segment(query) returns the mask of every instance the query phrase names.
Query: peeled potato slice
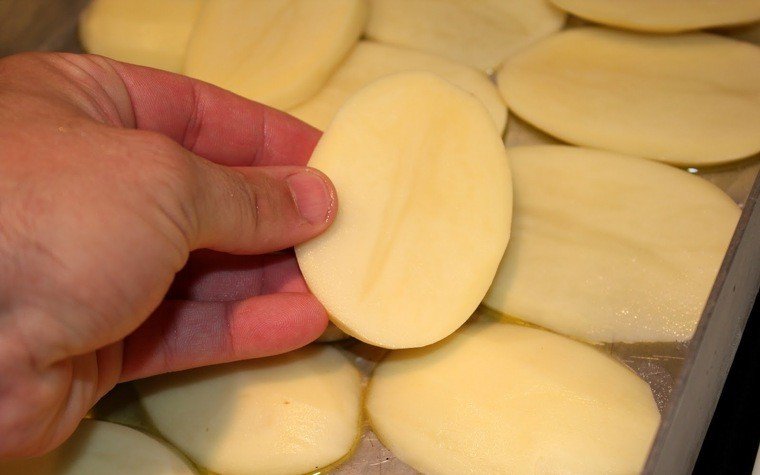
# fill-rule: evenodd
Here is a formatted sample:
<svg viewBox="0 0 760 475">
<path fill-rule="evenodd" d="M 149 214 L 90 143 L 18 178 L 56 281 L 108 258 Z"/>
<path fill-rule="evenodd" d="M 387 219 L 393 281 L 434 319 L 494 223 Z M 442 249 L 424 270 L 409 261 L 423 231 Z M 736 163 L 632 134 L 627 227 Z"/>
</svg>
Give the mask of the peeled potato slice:
<svg viewBox="0 0 760 475">
<path fill-rule="evenodd" d="M 342 204 L 333 225 L 322 235 L 295 248 L 299 265 L 311 290 L 325 306 L 333 322 L 351 336 L 377 346 L 392 348 L 424 346 L 446 337 L 467 320 L 485 294 L 507 244 L 511 217 L 511 181 L 504 146 L 489 114 L 478 99 L 430 73 L 415 72 L 391 75 L 365 87 L 345 104 L 326 131 L 313 154 L 309 165 L 326 172 L 335 185 Z"/>
<path fill-rule="evenodd" d="M 722 191 L 706 181 L 681 170 L 647 160 L 569 146 L 529 146 L 512 148 L 509 153 L 514 176 L 515 206 L 511 241 L 490 291 L 484 301 L 485 305 L 504 314 L 582 339 L 605 342 L 682 341 L 692 336 L 740 215 L 740 210 Z"/>
<path fill-rule="evenodd" d="M 0 473 L 7 475 L 132 475 L 136 474 L 155 475 L 191 475 L 195 472 L 180 456 L 157 440 L 139 431 L 113 423 L 93 420 L 83 420 L 73 435 L 59 448 L 44 456 L 31 459 L 0 463 Z"/>
<path fill-rule="evenodd" d="M 348 453 L 359 436 L 360 420 L 361 378 L 359 372 L 339 350 L 326 346 L 307 348 L 279 356 L 177 373 L 137 382 L 144 407 L 160 432 L 198 464 L 207 469 L 222 474 L 285 474 L 308 473 L 336 462 Z"/>
<path fill-rule="evenodd" d="M 184 69 L 185 74 L 220 86 L 248 98 L 281 109 L 293 107 L 316 93 L 361 35 L 366 21 L 367 7 L 365 0 L 207 0 L 190 42 Z"/>
<path fill-rule="evenodd" d="M 400 459 L 423 473 L 450 474 L 477 473 L 634 473 L 641 470 L 659 423 L 659 414 L 649 386 L 624 366 L 590 346 L 546 331 L 515 325 L 489 322 L 468 324 L 448 339 L 426 348 L 392 352 L 375 370 L 368 388 L 366 406 L 371 425 L 383 443 Z"/>
<path fill-rule="evenodd" d="M 593 28 L 570 29 L 547 39 L 513 58 L 498 74 L 499 87 L 510 109 L 539 128 L 570 143 L 655 159 L 679 165 L 706 165 L 727 162 L 749 156 L 760 151 L 760 47 L 714 35 L 699 33 L 675 36 L 651 36 Z"/>
<path fill-rule="evenodd" d="M 591 21 L 613 26 L 636 30 L 652 32 L 675 32 L 751 22 L 760 19 L 760 0 L 587 0 L 551 0 L 556 6 L 573 14 Z"/>
<path fill-rule="evenodd" d="M 326 128 L 338 110 L 348 98 L 363 87 L 384 76 L 395 73 L 414 71 L 427 71 L 436 74 L 478 97 L 487 108 L 499 130 L 503 131 L 506 124 L 506 107 L 496 87 L 484 73 L 441 57 L 409 49 L 366 41 L 358 44 L 351 53 L 316 96 L 290 111 L 291 114 L 322 130 Z"/>
<path fill-rule="evenodd" d="M 109 57 L 117 60 L 174 72 L 181 71 L 189 38 L 201 6 L 201 0 L 94 0 L 83 13 L 80 23 L 80 37 L 83 45 L 87 51 Z"/>
<path fill-rule="evenodd" d="M 545 0 L 371 0 L 370 18 L 367 27 L 367 37 L 378 41 L 412 48 L 443 56 L 488 72 L 499 66 L 506 58 L 525 46 L 560 29 L 564 25 L 565 14 L 551 5 Z"/>
</svg>

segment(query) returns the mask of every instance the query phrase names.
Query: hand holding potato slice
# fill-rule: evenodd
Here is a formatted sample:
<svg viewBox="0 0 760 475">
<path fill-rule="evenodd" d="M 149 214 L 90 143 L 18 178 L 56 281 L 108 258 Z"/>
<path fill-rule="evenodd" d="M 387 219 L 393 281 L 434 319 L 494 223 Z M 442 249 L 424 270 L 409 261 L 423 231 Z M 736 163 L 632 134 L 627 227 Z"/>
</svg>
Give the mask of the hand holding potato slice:
<svg viewBox="0 0 760 475">
<path fill-rule="evenodd" d="M 308 164 L 328 174 L 339 192 L 340 208 L 333 225 L 322 235 L 296 247 L 297 258 L 309 288 L 325 306 L 333 322 L 350 335 L 374 345 L 391 348 L 424 346 L 446 337 L 467 320 L 487 291 L 508 241 L 511 216 L 511 181 L 507 158 L 500 134 L 480 100 L 431 73 L 413 72 L 388 76 L 362 89 L 342 107 L 320 141 Z"/>
</svg>

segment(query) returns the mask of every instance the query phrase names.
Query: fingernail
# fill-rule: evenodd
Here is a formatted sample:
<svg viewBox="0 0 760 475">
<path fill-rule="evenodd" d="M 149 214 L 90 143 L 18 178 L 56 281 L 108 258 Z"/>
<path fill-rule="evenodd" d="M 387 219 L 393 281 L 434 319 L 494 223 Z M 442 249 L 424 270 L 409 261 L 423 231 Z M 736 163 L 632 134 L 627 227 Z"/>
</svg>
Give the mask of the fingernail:
<svg viewBox="0 0 760 475">
<path fill-rule="evenodd" d="M 297 208 L 301 216 L 311 224 L 317 224 L 326 222 L 330 214 L 334 199 L 332 189 L 321 175 L 312 171 L 302 171 L 288 177 L 286 181 L 289 187 Z"/>
</svg>

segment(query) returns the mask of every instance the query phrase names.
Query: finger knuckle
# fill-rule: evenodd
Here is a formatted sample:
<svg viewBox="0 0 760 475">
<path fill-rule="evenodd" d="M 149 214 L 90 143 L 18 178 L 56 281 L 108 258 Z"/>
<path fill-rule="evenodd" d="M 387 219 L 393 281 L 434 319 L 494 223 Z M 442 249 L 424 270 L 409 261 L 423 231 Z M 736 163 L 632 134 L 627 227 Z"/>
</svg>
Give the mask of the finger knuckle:
<svg viewBox="0 0 760 475">
<path fill-rule="evenodd" d="M 240 223 L 242 229 L 248 234 L 255 236 L 259 230 L 262 208 L 265 204 L 267 199 L 266 191 L 258 184 L 252 183 L 241 174 L 236 172 L 231 172 L 229 180 L 225 180 L 228 184 L 228 194 L 232 199 L 230 200 L 234 207 L 235 217 L 235 222 Z"/>
<path fill-rule="evenodd" d="M 199 175 L 194 157 L 171 139 L 161 134 L 149 132 L 138 136 L 141 159 L 137 161 L 139 166 L 136 172 L 140 177 L 140 186 L 145 195 L 151 202 L 151 207 L 157 211 L 162 221 L 172 226 L 173 230 L 172 234 L 181 236 L 184 241 L 178 244 L 181 256 L 190 244 L 197 229 L 197 197 L 199 190 Z"/>
</svg>

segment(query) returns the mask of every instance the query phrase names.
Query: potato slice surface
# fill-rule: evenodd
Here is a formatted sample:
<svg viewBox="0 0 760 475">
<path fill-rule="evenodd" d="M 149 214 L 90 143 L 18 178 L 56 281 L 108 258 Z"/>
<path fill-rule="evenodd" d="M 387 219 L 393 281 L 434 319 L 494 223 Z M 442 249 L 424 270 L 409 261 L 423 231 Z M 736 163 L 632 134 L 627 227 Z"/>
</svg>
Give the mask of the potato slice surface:
<svg viewBox="0 0 760 475">
<path fill-rule="evenodd" d="M 633 473 L 641 470 L 661 418 L 649 386 L 623 365 L 590 346 L 543 330 L 493 322 L 480 322 L 466 325 L 448 339 L 426 348 L 394 351 L 375 368 L 368 388 L 366 406 L 371 425 L 382 442 L 402 460 L 423 473 L 450 474 L 477 473 Z"/>
<path fill-rule="evenodd" d="M 278 356 L 176 373 L 137 382 L 144 407 L 160 432 L 198 464 L 211 471 L 227 475 L 250 474 L 281 474 L 308 473 L 336 462 L 350 451 L 359 435 L 360 421 L 361 378 L 359 372 L 339 350 L 328 346 L 306 348 Z"/>
<path fill-rule="evenodd" d="M 217 85 L 250 99 L 281 109 L 292 107 L 307 99 L 319 90 L 335 68 L 354 45 L 364 29 L 367 13 L 366 0 L 206 0 L 190 42 L 183 71 L 188 75 Z"/>
<path fill-rule="evenodd" d="M 514 177 L 515 207 L 511 241 L 490 291 L 484 300 L 485 305 L 504 314 L 572 336 L 592 341 L 617 342 L 683 341 L 692 336 L 739 218 L 740 210 L 730 198 L 709 182 L 683 171 L 648 160 L 569 146 L 527 146 L 512 148 L 509 152 Z"/>
<path fill-rule="evenodd" d="M 516 56 L 499 72 L 498 79 L 499 87 L 510 109 L 539 128 L 570 143 L 659 160 L 682 166 L 719 164 L 743 158 L 760 151 L 760 47 L 715 35 L 699 33 L 671 36 L 655 36 L 593 28 L 580 28 L 566 31 L 545 40 Z"/>
<path fill-rule="evenodd" d="M 420 72 L 391 75 L 364 88 L 345 104 L 318 143 L 309 165 L 326 173 L 336 186 L 341 207 L 332 226 L 319 237 L 296 247 L 297 260 L 311 290 L 325 306 L 333 322 L 350 335 L 374 345 L 389 348 L 424 346 L 446 337 L 467 320 L 485 294 L 507 244 L 511 219 L 511 180 L 505 149 L 492 119 L 478 99 L 434 75 Z"/>
<path fill-rule="evenodd" d="M 675 32 L 745 23 L 760 20 L 760 0 L 584 0 L 550 0 L 558 7 L 568 12 L 591 21 L 613 26 L 635 30 L 653 32 Z"/>
<path fill-rule="evenodd" d="M 565 21 L 565 14 L 544 0 L 370 0 L 370 15 L 366 36 L 377 41 L 412 48 L 440 55 L 487 72 L 496 68 L 508 57 L 527 45 L 560 29 Z"/>
<path fill-rule="evenodd" d="M 134 429 L 108 422 L 92 420 L 83 420 L 72 436 L 60 447 L 47 455 L 31 459 L 9 462 L 0 462 L 0 473 L 7 475 L 98 475 L 104 474 L 123 475 L 143 474 L 148 475 L 192 475 L 196 473 L 177 453 L 154 438 Z"/>
<path fill-rule="evenodd" d="M 363 41 L 358 44 L 317 95 L 289 112 L 293 115 L 322 130 L 328 126 L 335 114 L 348 98 L 363 87 L 384 76 L 396 73 L 414 71 L 425 71 L 434 73 L 478 97 L 490 113 L 498 129 L 504 131 L 507 114 L 506 107 L 496 87 L 485 74 L 472 68 L 439 56 L 404 48 L 367 41 Z"/>
<path fill-rule="evenodd" d="M 176 72 L 181 72 L 190 35 L 201 7 L 201 0 L 94 0 L 83 13 L 80 22 L 80 38 L 85 49 L 89 52 L 109 57 L 121 61 Z"/>
</svg>

